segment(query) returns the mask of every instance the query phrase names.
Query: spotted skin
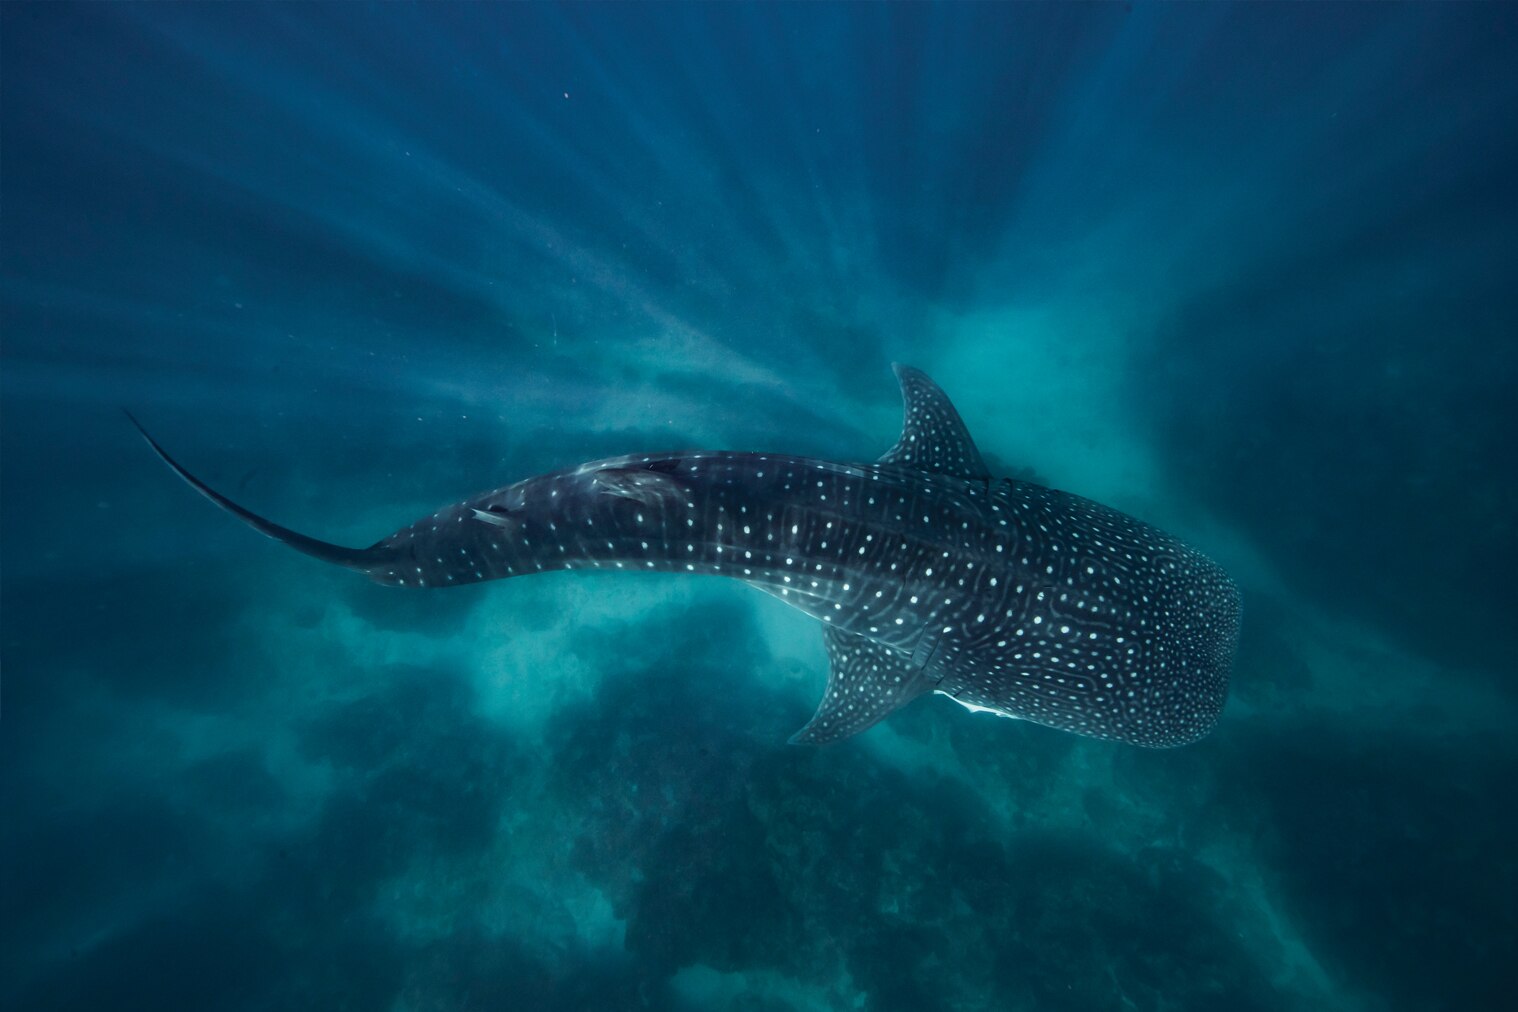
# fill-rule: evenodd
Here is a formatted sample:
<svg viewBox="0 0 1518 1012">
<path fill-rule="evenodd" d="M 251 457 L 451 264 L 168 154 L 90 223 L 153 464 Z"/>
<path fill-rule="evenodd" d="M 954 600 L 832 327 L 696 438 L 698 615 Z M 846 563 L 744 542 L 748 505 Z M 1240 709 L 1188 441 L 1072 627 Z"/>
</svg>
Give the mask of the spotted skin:
<svg viewBox="0 0 1518 1012">
<path fill-rule="evenodd" d="M 1221 568 L 1176 539 L 1134 518 L 1080 497 L 1026 482 L 991 479 L 956 410 L 935 384 L 918 370 L 897 366 L 907 411 L 901 440 L 878 462 L 857 465 L 773 454 L 691 451 L 617 457 L 541 475 L 445 508 L 363 550 L 345 549 L 294 534 L 225 500 L 152 445 L 195 488 L 269 536 L 397 587 L 433 588 L 560 570 L 682 572 L 735 578 L 772 594 L 822 622 L 831 665 L 830 681 L 816 715 L 791 740 L 818 744 L 855 734 L 921 694 L 938 691 L 969 707 L 1098 738 L 1154 747 L 1183 745 L 1207 734 L 1223 710 L 1239 617 L 1239 592 Z"/>
</svg>

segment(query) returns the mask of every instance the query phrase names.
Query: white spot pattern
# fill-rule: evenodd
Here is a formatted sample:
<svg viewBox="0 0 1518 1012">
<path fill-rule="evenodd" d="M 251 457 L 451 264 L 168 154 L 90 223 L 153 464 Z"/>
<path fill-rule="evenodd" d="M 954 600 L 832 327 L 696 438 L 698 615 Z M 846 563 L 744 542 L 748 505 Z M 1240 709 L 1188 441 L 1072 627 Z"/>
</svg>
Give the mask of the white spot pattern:
<svg viewBox="0 0 1518 1012">
<path fill-rule="evenodd" d="M 769 454 L 705 451 L 618 457 L 536 477 L 445 509 L 383 540 L 371 550 L 385 561 L 370 571 L 381 582 L 430 588 L 558 569 L 629 568 L 731 576 L 768 591 L 824 622 L 833 671 L 822 705 L 797 740 L 828 741 L 863 729 L 922 692 L 937 689 L 966 705 L 1087 735 L 1150 746 L 1182 745 L 1207 733 L 1222 710 L 1237 630 L 1240 596 L 1229 577 L 1208 559 L 1152 526 L 1078 496 L 1019 481 L 992 482 L 956 411 L 932 381 L 916 370 L 897 367 L 907 405 L 903 437 L 879 464 L 847 464 Z"/>
</svg>

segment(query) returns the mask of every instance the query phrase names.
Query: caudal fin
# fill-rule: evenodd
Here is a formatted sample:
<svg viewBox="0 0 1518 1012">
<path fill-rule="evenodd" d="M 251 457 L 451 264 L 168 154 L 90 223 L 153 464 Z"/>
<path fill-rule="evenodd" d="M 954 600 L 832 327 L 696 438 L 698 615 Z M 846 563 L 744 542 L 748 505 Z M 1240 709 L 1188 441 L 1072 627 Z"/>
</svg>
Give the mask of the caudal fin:
<svg viewBox="0 0 1518 1012">
<path fill-rule="evenodd" d="M 226 511 L 234 515 L 259 532 L 301 552 L 326 562 L 365 572 L 383 563 L 378 548 L 354 549 L 325 542 L 301 534 L 274 523 L 242 507 L 211 488 L 183 467 L 166 452 L 129 411 L 122 410 L 152 449 L 177 475 L 198 492 Z"/>
</svg>

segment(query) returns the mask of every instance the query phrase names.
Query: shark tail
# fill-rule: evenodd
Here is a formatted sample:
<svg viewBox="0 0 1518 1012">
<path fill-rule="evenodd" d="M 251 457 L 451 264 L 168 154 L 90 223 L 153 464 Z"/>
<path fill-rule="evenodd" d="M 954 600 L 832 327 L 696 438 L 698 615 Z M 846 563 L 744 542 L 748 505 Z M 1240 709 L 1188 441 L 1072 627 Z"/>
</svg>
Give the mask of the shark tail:
<svg viewBox="0 0 1518 1012">
<path fill-rule="evenodd" d="M 172 458 L 131 413 L 123 409 L 127 417 L 160 459 L 191 487 L 221 508 L 235 516 L 257 531 L 296 550 L 325 562 L 367 573 L 388 561 L 389 551 L 377 545 L 367 549 L 354 549 L 318 540 L 288 529 L 250 511 L 215 491 Z"/>
</svg>

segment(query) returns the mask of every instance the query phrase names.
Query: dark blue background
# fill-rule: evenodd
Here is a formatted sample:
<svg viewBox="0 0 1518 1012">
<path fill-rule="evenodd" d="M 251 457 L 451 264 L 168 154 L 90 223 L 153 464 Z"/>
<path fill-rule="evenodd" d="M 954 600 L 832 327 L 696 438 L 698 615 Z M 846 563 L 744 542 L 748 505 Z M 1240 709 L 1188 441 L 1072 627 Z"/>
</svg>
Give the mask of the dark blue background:
<svg viewBox="0 0 1518 1012">
<path fill-rule="evenodd" d="M 0 7 L 0 560 L 5 722 L 0 729 L 0 995 L 32 1007 L 741 1008 L 1471 1008 L 1513 992 L 1514 591 L 1518 350 L 1518 16 L 1502 5 L 84 6 Z M 1174 754 L 1131 751 L 923 702 L 857 741 L 816 751 L 784 747 L 823 684 L 816 632 L 770 600 L 698 581 L 559 576 L 433 596 L 396 595 L 280 553 L 176 487 L 116 411 L 128 404 L 191 466 L 256 509 L 315 535 L 362 544 L 459 495 L 602 454 L 699 445 L 872 459 L 896 436 L 892 359 L 925 367 L 952 393 L 988 458 L 1172 527 L 1226 563 L 1247 587 L 1247 621 L 1229 714 L 1210 740 Z"/>
</svg>

